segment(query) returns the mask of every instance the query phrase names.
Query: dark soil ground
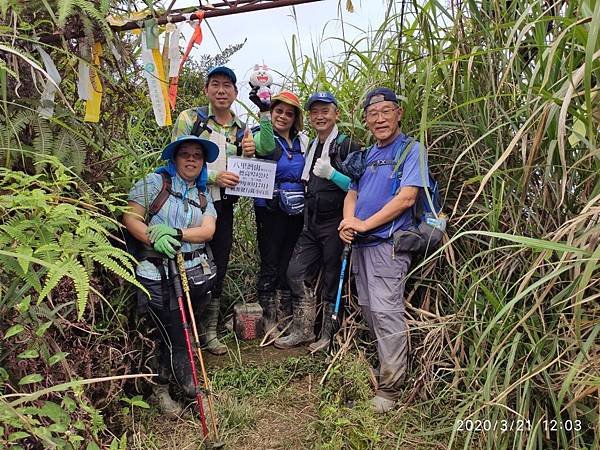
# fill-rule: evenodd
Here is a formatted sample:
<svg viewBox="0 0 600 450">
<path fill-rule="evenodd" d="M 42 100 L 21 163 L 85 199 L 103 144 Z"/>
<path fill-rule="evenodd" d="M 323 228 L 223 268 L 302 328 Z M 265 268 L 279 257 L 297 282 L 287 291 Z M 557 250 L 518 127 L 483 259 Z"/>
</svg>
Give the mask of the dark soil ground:
<svg viewBox="0 0 600 450">
<path fill-rule="evenodd" d="M 316 407 L 317 399 L 314 390 L 318 377 L 309 374 L 293 380 L 270 395 L 260 396 L 244 395 L 238 399 L 235 392 L 219 391 L 215 396 L 219 418 L 219 430 L 221 439 L 227 449 L 252 450 L 267 449 L 314 449 L 314 432 L 311 425 L 316 419 Z M 139 411 L 132 421 L 132 426 L 135 430 L 129 443 L 131 448 L 142 449 L 166 449 L 181 450 L 202 448 L 202 431 L 195 409 L 195 404 L 189 404 L 183 419 L 169 420 L 160 415 L 156 405 L 152 405 L 151 409 Z M 303 347 L 288 350 L 278 350 L 271 346 L 260 348 L 257 341 L 229 345 L 231 349 L 237 347 L 227 355 L 220 357 L 206 355 L 206 365 L 209 372 L 219 371 L 226 372 L 229 367 L 260 367 L 308 354 L 307 350 Z"/>
</svg>

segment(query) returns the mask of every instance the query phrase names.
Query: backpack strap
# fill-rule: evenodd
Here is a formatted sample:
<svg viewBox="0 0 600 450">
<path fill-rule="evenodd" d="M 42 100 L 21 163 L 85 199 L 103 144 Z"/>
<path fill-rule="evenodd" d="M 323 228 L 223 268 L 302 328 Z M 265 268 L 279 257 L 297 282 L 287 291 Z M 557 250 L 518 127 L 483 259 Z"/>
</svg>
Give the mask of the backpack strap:
<svg viewBox="0 0 600 450">
<path fill-rule="evenodd" d="M 166 202 L 170 195 L 186 201 L 193 206 L 198 208 L 204 213 L 208 205 L 208 201 L 204 192 L 199 192 L 199 203 L 192 199 L 185 199 L 181 193 L 173 191 L 172 186 L 172 181 L 171 176 L 167 173 L 161 171 L 162 183 L 161 189 L 148 208 L 148 218 L 147 222 L 149 223 L 153 216 L 157 214 Z"/>
<path fill-rule="evenodd" d="M 393 172 L 398 174 L 400 167 L 403 163 L 407 157 L 409 152 L 413 145 L 416 141 L 412 138 L 409 137 L 401 147 L 397 151 L 395 156 L 394 154 L 394 160 L 396 161 Z"/>
<path fill-rule="evenodd" d="M 342 133 L 339 133 L 335 140 L 330 144 L 329 153 L 330 161 L 332 165 L 335 169 L 339 171 L 342 166 L 342 162 L 346 159 L 351 141 L 348 146 L 343 146 L 344 142 L 348 139 L 348 136 Z"/>
<path fill-rule="evenodd" d="M 246 124 L 241 124 L 243 125 L 242 127 L 237 129 L 235 137 L 234 145 L 236 146 L 236 152 L 237 156 L 242 156 L 242 150 L 241 143 L 245 133 Z"/>
<path fill-rule="evenodd" d="M 199 137 L 204 131 L 208 131 L 208 133 L 212 133 L 213 129 L 209 127 L 208 122 L 209 117 L 208 116 L 208 106 L 204 106 L 196 109 L 197 115 L 196 120 L 193 126 L 190 134 Z"/>
<path fill-rule="evenodd" d="M 162 184 L 161 189 L 150 205 L 148 209 L 148 224 L 152 217 L 158 213 L 165 203 L 170 195 L 172 183 L 171 177 L 169 174 L 162 172 L 161 174 L 162 180 Z"/>
</svg>

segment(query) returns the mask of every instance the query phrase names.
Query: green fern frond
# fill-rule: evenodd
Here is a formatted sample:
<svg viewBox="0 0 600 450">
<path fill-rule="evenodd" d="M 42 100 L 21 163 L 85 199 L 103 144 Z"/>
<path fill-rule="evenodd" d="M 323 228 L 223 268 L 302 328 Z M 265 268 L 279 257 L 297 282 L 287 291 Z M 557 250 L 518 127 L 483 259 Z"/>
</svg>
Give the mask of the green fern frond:
<svg viewBox="0 0 600 450">
<path fill-rule="evenodd" d="M 52 154 L 53 140 L 53 133 L 47 121 L 37 116 L 31 123 L 36 133 L 36 134 L 32 142 L 34 155 L 34 159 L 38 161 L 44 158 L 44 156 Z M 38 168 L 38 174 L 40 169 L 42 168 Z"/>
<path fill-rule="evenodd" d="M 97 263 L 98 263 L 108 270 L 118 275 L 125 280 L 134 285 L 140 287 L 139 282 L 135 279 L 135 274 L 131 272 L 126 270 L 120 266 L 118 262 L 111 258 L 109 255 L 105 254 L 90 253 L 89 256 Z"/>
<path fill-rule="evenodd" d="M 98 222 L 88 217 L 81 219 L 75 232 L 79 236 L 83 239 L 88 239 L 96 246 L 104 246 L 102 245 L 110 246 L 110 242 L 109 242 L 107 237 L 109 234 L 108 230 Z"/>
<path fill-rule="evenodd" d="M 134 274 L 137 262 L 133 256 L 127 252 L 118 248 L 111 246 L 109 243 L 107 246 L 94 248 L 92 252 L 88 255 L 93 259 L 97 256 L 104 257 L 109 257 L 117 261 L 120 265 L 125 267 L 130 273 Z"/>
<path fill-rule="evenodd" d="M 27 243 L 31 238 L 22 230 L 27 228 L 27 223 L 20 224 L 16 223 L 10 223 L 10 222 L 0 226 L 0 230 L 11 238 L 15 241 L 23 243 Z"/>
<path fill-rule="evenodd" d="M 109 0 L 101 0 L 98 8 L 101 14 L 104 16 L 108 15 L 110 7 L 111 7 L 111 1 Z"/>
<path fill-rule="evenodd" d="M 62 163 L 66 163 L 65 159 L 70 151 L 70 142 L 71 144 L 70 133 L 65 129 L 61 129 L 54 137 L 52 154 L 58 158 Z"/>
<path fill-rule="evenodd" d="M 43 275 L 46 271 L 46 268 L 35 271 L 30 271 L 20 276 L 26 281 L 26 283 L 30 286 L 38 293 L 42 288 L 41 282 Z"/>
<path fill-rule="evenodd" d="M 58 5 L 58 22 L 59 26 L 64 27 L 68 18 L 75 13 L 75 0 L 59 0 Z"/>
<path fill-rule="evenodd" d="M 85 162 L 87 155 L 86 149 L 78 149 L 74 145 L 69 153 L 70 157 L 70 163 L 73 170 L 76 174 L 81 174 L 85 168 Z M 72 138 L 70 142 L 73 142 Z"/>
<path fill-rule="evenodd" d="M 38 304 L 56 287 L 62 278 L 66 276 L 72 279 L 74 282 L 77 294 L 77 302 L 78 320 L 81 320 L 86 306 L 90 288 L 89 281 L 89 276 L 82 264 L 74 259 L 63 260 L 57 264 L 51 267 L 46 278 L 46 282 L 39 295 Z"/>
<path fill-rule="evenodd" d="M 47 305 L 42 303 L 38 305 L 30 305 L 29 312 L 36 321 L 46 320 L 50 320 L 52 321 L 56 318 L 56 314 L 52 312 Z"/>
<path fill-rule="evenodd" d="M 86 0 L 75 0 L 78 7 L 90 18 L 99 25 L 105 37 L 106 41 L 112 40 L 112 31 L 106 19 L 104 14 L 99 10 L 90 2 Z"/>
<path fill-rule="evenodd" d="M 82 265 L 77 261 L 72 260 L 72 271 L 69 276 L 73 279 L 77 293 L 77 300 L 78 320 L 82 320 L 88 298 L 90 287 L 89 277 L 88 273 Z"/>
<path fill-rule="evenodd" d="M 15 142 L 18 142 L 16 138 L 17 137 L 22 134 L 26 127 L 31 125 L 32 121 L 36 119 L 37 112 L 32 110 L 26 109 L 22 109 L 15 114 L 14 117 L 8 120 L 7 130 L 12 133 L 15 138 Z"/>
</svg>

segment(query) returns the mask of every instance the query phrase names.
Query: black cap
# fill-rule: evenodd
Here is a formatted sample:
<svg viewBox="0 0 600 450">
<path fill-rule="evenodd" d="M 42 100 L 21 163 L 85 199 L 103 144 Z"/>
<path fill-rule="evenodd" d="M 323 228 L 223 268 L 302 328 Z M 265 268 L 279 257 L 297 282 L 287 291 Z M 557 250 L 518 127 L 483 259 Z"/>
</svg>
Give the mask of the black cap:
<svg viewBox="0 0 600 450">
<path fill-rule="evenodd" d="M 370 105 L 384 101 L 390 101 L 399 104 L 398 99 L 396 95 L 391 89 L 383 87 L 379 87 L 372 90 L 367 93 L 363 107 L 365 109 Z"/>
</svg>

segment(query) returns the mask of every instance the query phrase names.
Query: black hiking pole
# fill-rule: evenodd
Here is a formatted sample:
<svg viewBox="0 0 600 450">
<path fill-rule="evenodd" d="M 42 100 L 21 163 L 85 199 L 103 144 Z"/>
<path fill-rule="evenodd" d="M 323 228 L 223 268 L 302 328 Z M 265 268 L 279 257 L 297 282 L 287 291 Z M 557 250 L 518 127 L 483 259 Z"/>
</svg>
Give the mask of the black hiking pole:
<svg viewBox="0 0 600 450">
<path fill-rule="evenodd" d="M 174 259 L 169 259 L 169 267 L 171 275 L 173 278 L 173 284 L 179 307 L 186 344 L 190 366 L 192 373 L 192 378 L 196 393 L 196 400 L 198 407 L 203 434 L 205 441 L 208 442 L 208 432 L 201 394 L 199 386 L 190 337 L 189 326 L 183 301 L 183 294 L 181 278 L 176 263 Z"/>
<path fill-rule="evenodd" d="M 219 439 L 216 423 L 216 415 L 214 407 L 213 396 L 205 366 L 200 343 L 199 334 L 197 329 L 194 311 L 191 300 L 190 288 L 185 270 L 183 255 L 178 251 L 176 257 L 182 286 L 186 297 L 188 310 L 190 317 L 191 326 L 194 336 L 198 359 L 200 364 L 201 372 L 203 377 L 204 387 L 207 393 L 208 405 L 214 437 L 215 440 L 211 443 L 211 448 L 215 449 L 224 447 L 224 445 Z"/>
<path fill-rule="evenodd" d="M 332 328 L 330 336 L 330 340 L 327 353 L 330 354 L 333 346 L 333 342 L 335 334 L 339 331 L 341 325 L 339 320 L 339 316 L 343 286 L 345 272 L 346 270 L 347 262 L 351 247 L 351 244 L 345 244 L 342 254 L 342 261 L 336 300 L 331 318 L 332 322 Z"/>
</svg>

